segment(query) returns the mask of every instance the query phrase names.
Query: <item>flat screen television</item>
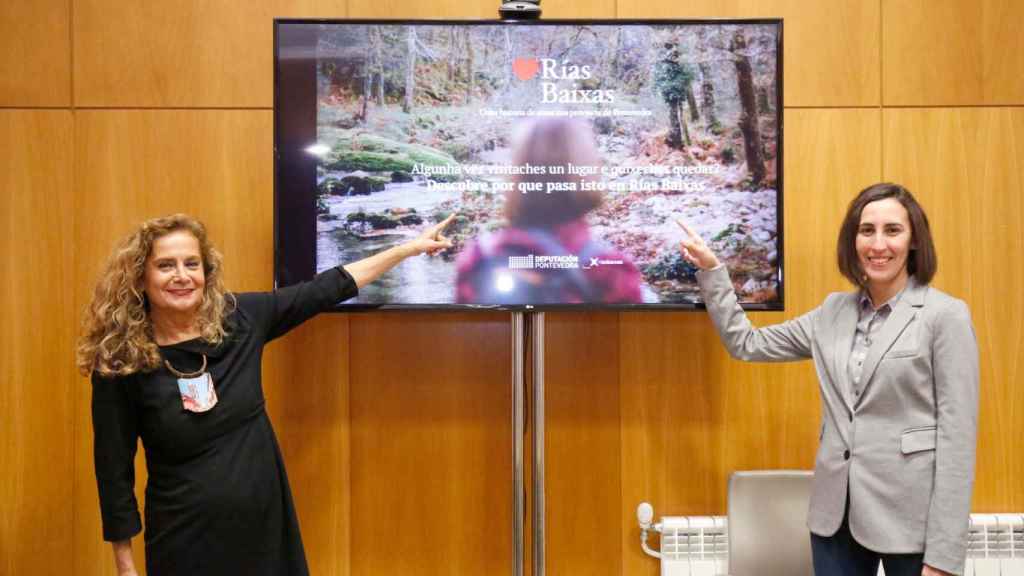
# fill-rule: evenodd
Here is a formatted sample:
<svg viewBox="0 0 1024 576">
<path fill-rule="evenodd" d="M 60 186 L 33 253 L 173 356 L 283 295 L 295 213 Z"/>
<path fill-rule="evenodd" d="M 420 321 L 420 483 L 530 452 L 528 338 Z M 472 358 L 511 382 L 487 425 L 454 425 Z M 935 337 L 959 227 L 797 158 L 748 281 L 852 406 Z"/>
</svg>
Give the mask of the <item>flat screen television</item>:
<svg viewBox="0 0 1024 576">
<path fill-rule="evenodd" d="M 275 22 L 275 280 L 281 287 L 396 245 L 454 213 L 447 235 L 455 246 L 439 255 L 409 258 L 340 308 L 485 308 L 682 309 L 703 307 L 693 269 L 679 254 L 680 218 L 698 231 L 729 267 L 741 304 L 748 309 L 783 309 L 782 166 L 782 20 L 591 20 L 486 21 L 280 20 Z"/>
</svg>

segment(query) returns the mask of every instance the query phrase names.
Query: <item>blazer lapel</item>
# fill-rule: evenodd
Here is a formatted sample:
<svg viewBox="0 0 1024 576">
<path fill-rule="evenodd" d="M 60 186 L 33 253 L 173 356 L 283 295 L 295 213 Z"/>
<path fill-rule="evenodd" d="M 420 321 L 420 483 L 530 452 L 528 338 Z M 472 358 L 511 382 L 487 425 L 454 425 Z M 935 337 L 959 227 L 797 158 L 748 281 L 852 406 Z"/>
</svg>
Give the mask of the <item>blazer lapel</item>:
<svg viewBox="0 0 1024 576">
<path fill-rule="evenodd" d="M 858 318 L 858 299 L 856 293 L 846 294 L 846 302 L 841 307 L 836 319 L 834 338 L 834 361 L 832 381 L 837 395 L 844 405 L 852 412 L 853 407 L 848 400 L 849 381 L 847 367 L 852 349 L 854 335 Z"/>
<path fill-rule="evenodd" d="M 908 281 L 905 292 L 895 305 L 890 315 L 875 338 L 868 351 L 862 371 L 861 381 L 865 385 L 857 403 L 857 407 L 866 396 L 872 382 L 873 375 L 882 358 L 914 318 L 923 303 L 927 287 L 918 285 L 912 276 Z"/>
</svg>

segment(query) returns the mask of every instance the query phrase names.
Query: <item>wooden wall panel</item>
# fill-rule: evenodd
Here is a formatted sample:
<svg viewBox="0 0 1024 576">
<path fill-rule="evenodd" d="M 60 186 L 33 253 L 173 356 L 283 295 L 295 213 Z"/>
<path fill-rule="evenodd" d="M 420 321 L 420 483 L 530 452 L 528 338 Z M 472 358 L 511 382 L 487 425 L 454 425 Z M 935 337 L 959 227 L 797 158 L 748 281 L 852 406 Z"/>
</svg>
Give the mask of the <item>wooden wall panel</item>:
<svg viewBox="0 0 1024 576">
<path fill-rule="evenodd" d="M 732 471 L 773 468 L 812 468 L 820 415 L 816 378 L 810 362 L 776 365 L 740 363 L 729 358 L 705 312 L 662 314 L 622 313 L 620 340 L 622 523 L 623 574 L 657 574 L 657 564 L 640 551 L 634 509 L 641 501 L 649 501 L 658 515 L 725 514 L 727 480 Z M 848 289 L 836 271 L 834 239 L 846 205 L 856 192 L 879 178 L 880 114 L 877 110 L 786 110 L 784 207 L 786 272 L 786 311 L 750 314 L 754 325 L 765 325 L 803 314 L 819 304 L 829 292 Z"/>
<path fill-rule="evenodd" d="M 587 0 L 574 2 L 541 2 L 543 19 L 554 19 L 558 18 L 575 19 L 591 18 L 600 19 L 613 19 L 617 17 L 617 0 Z"/>
<path fill-rule="evenodd" d="M 0 3 L 0 71 L 0 106 L 23 107 L 52 107 L 69 106 L 71 98 L 70 5 L 68 0 L 39 0 L 34 2 L 13 1 Z"/>
<path fill-rule="evenodd" d="M 512 569 L 511 514 L 512 476 L 510 337 L 508 313 L 422 313 L 354 314 L 350 319 L 351 350 L 350 377 L 352 575 L 506 574 Z"/>
<path fill-rule="evenodd" d="M 885 178 L 907 184 L 928 211 L 940 265 L 933 285 L 966 301 L 970 307 L 981 353 L 981 392 L 977 474 L 973 511 L 1009 512 L 1024 509 L 1024 494 L 1019 480 L 1024 472 L 1019 435 L 1014 433 L 1024 416 L 1024 389 L 1018 384 L 1022 377 L 1020 358 L 1024 345 L 1024 304 L 1020 294 L 1024 273 L 1018 264 L 1024 257 L 1024 135 L 1024 108 L 992 108 L 984 109 L 910 109 L 885 111 Z"/>
<path fill-rule="evenodd" d="M 224 255 L 227 286 L 234 291 L 272 288 L 273 221 L 272 216 L 272 114 L 268 111 L 80 111 L 75 113 L 74 243 L 75 251 L 73 283 L 76 315 L 87 303 L 102 264 L 117 242 L 146 219 L 175 212 L 188 212 L 206 223 L 212 239 Z M 90 388 L 86 379 L 78 378 L 75 383 L 75 420 L 74 527 L 76 575 L 105 574 L 112 566 L 109 546 L 101 541 L 99 510 L 92 464 L 91 427 L 89 408 Z M 139 538 L 134 548 L 140 562 L 142 544 Z M 140 491 L 145 478 L 139 465 L 138 487 Z"/>
<path fill-rule="evenodd" d="M 272 113 L 268 111 L 195 111 L 177 110 L 155 111 L 122 111 L 81 110 L 76 112 L 76 145 L 77 225 L 81 287 L 88 288 L 114 244 L 133 230 L 141 220 L 177 212 L 187 212 L 206 223 L 213 241 L 224 255 L 227 284 L 234 291 L 272 288 L 273 220 L 273 166 Z"/>
<path fill-rule="evenodd" d="M 310 572 L 319 576 L 349 576 L 350 570 L 351 530 L 349 428 L 349 350 L 348 317 L 340 314 L 325 314 L 308 322 L 268 348 L 264 374 L 268 407 L 286 462 L 289 481 L 297 510 Z"/>
<path fill-rule="evenodd" d="M 74 0 L 74 102 L 79 107 L 271 107 L 273 103 L 273 19 L 283 17 L 346 17 L 345 0 L 255 0 L 241 3 L 223 0 L 185 0 L 174 2 L 127 2 L 120 0 Z"/>
<path fill-rule="evenodd" d="M 881 180 L 881 113 L 877 110 L 787 110 L 785 114 L 784 203 L 785 236 L 786 306 L 789 312 L 797 312 L 813 308 L 830 292 L 852 289 L 838 271 L 836 260 L 836 242 L 840 225 L 849 203 L 860 190 Z"/>
<path fill-rule="evenodd" d="M 0 334 L 0 471 L 0 574 L 67 575 L 71 564 L 72 540 L 70 531 L 72 486 L 67 481 L 73 469 L 73 386 L 77 383 L 73 366 L 75 318 L 72 295 L 74 248 L 70 234 L 75 218 L 71 209 L 72 159 L 72 118 L 68 111 L 0 111 L 0 221 L 4 222 L 0 243 L 0 315 L 3 319 Z"/>
<path fill-rule="evenodd" d="M 723 455 L 720 387 L 721 367 L 713 361 L 717 338 L 706 316 L 701 312 L 661 313 L 638 312 L 621 314 L 620 333 L 621 468 L 620 473 L 622 491 L 620 532 L 623 574 L 654 575 L 659 573 L 658 562 L 641 552 L 636 517 L 637 504 L 645 501 L 653 504 L 656 515 L 710 514 L 723 509 L 721 487 L 717 481 Z"/>
<path fill-rule="evenodd" d="M 419 19 L 468 18 L 485 19 L 493 19 L 498 17 L 498 3 L 487 0 L 440 0 L 436 2 L 409 2 L 405 0 L 348 0 L 349 18 L 396 18 Z"/>
<path fill-rule="evenodd" d="M 621 512 L 620 456 L 619 314 L 562 312 L 545 314 L 545 391 L 546 433 L 545 437 L 546 569 L 551 576 L 617 575 L 622 573 L 621 549 L 617 527 L 624 521 Z"/>
<path fill-rule="evenodd" d="M 1019 28 L 1024 17 L 1024 5 L 1016 0 L 981 0 L 974 2 L 947 0 L 888 0 L 883 3 L 883 87 L 885 105 L 895 106 L 1002 105 L 1024 105 L 1024 36 Z"/>
<path fill-rule="evenodd" d="M 699 0 L 690 2 L 619 0 L 617 14 L 618 18 L 784 18 L 784 106 L 876 106 L 880 101 L 879 42 L 879 23 L 880 11 L 878 2 L 858 0 L 835 0 L 828 2 L 815 2 L 804 0 Z"/>
<path fill-rule="evenodd" d="M 414 3 L 403 0 L 349 0 L 349 16 L 353 18 L 381 18 L 460 19 L 498 19 L 500 2 L 496 0 L 474 0 L 470 2 L 457 0 L 443 0 L 436 2 Z M 543 17 L 547 19 L 562 18 L 615 18 L 615 0 L 587 0 L 583 2 L 564 3 L 560 2 L 545 2 L 541 5 Z"/>
</svg>

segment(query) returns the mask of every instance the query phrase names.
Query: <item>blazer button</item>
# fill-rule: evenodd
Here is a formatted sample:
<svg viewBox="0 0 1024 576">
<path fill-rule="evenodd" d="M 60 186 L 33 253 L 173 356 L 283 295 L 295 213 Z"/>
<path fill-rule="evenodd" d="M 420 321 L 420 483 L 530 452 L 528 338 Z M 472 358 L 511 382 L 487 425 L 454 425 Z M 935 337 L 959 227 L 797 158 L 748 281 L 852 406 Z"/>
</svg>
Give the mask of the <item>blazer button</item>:
<svg viewBox="0 0 1024 576">
<path fill-rule="evenodd" d="M 849 450 L 845 450 L 843 456 L 844 456 L 844 460 L 849 460 L 850 456 L 850 452 Z"/>
</svg>

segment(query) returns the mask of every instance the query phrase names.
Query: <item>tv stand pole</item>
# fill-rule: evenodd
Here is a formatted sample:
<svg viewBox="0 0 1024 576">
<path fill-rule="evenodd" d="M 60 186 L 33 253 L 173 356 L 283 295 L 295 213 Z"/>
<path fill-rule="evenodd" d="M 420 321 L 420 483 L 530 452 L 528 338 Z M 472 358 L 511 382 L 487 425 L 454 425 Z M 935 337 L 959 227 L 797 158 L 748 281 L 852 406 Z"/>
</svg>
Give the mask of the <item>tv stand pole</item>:
<svg viewBox="0 0 1024 576">
<path fill-rule="evenodd" d="M 524 544 L 525 488 L 524 469 L 525 407 L 526 341 L 531 342 L 532 374 L 532 446 L 533 464 L 531 469 L 533 485 L 532 550 L 533 576 L 545 576 L 545 535 L 544 458 L 545 419 L 544 404 L 544 312 L 516 311 L 512 314 L 513 372 L 512 376 L 513 432 L 513 576 L 524 576 Z"/>
</svg>

